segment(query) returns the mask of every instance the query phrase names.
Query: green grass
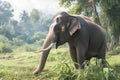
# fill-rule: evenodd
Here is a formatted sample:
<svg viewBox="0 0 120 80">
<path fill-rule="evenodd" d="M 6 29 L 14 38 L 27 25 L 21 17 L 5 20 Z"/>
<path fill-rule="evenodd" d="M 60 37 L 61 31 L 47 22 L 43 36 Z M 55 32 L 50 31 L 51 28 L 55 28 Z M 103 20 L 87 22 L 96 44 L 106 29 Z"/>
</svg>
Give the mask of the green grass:
<svg viewBox="0 0 120 80">
<path fill-rule="evenodd" d="M 107 74 L 103 71 L 102 70 L 98 64 L 97 67 L 94 63 L 95 61 L 96 60 L 92 59 L 89 66 L 88 66 L 83 70 L 75 71 L 73 65 L 73 63 L 71 59 L 67 48 L 62 48 L 58 49 L 52 49 L 52 50 L 49 55 L 47 60 L 46 65 L 42 73 L 41 72 L 38 76 L 34 76 L 32 72 L 34 71 L 37 66 L 39 62 L 39 59 L 41 55 L 40 53 L 27 52 L 23 51 L 17 50 L 12 53 L 2 54 L 0 54 L 0 80 L 76 80 L 86 80 L 84 79 L 91 80 L 107 80 L 106 77 L 108 75 L 110 79 L 108 80 L 120 80 L 120 55 L 113 55 L 111 56 L 107 55 L 107 61 L 108 61 L 110 65 L 108 69 L 109 70 Z"/>
</svg>

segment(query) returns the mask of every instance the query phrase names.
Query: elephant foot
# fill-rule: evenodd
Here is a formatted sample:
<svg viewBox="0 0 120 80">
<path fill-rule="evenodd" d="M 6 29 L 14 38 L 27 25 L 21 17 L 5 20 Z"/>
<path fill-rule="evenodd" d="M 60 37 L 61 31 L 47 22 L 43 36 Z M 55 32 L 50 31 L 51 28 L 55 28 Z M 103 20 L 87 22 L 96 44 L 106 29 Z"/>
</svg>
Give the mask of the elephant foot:
<svg viewBox="0 0 120 80">
<path fill-rule="evenodd" d="M 76 72 L 80 70 L 75 68 L 74 71 Z"/>
</svg>

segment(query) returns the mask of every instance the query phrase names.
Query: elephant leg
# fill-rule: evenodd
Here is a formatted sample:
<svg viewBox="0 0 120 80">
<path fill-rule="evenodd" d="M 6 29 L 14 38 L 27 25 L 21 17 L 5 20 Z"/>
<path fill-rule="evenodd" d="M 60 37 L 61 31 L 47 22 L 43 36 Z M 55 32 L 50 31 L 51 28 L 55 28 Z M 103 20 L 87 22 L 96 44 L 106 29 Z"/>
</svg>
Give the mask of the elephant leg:
<svg viewBox="0 0 120 80">
<path fill-rule="evenodd" d="M 78 46 L 77 49 L 77 62 L 81 65 L 79 67 L 82 69 L 84 69 L 84 67 L 85 63 L 84 65 L 85 59 L 85 54 L 86 52 L 84 47 L 82 46 Z"/>
<path fill-rule="evenodd" d="M 97 63 L 98 59 L 102 59 L 101 64 L 102 67 L 106 67 L 107 65 L 106 66 L 106 62 L 105 58 L 101 57 L 98 57 L 96 62 L 96 66 L 98 62 Z"/>
<path fill-rule="evenodd" d="M 96 61 L 96 65 L 100 65 L 102 68 L 107 67 L 106 60 L 101 58 L 97 58 Z M 100 59 L 101 59 L 101 60 L 100 61 Z"/>
<path fill-rule="evenodd" d="M 70 55 L 74 63 L 75 69 L 76 69 L 80 68 L 78 66 L 77 59 L 76 48 L 73 46 L 69 45 L 70 53 Z"/>
<path fill-rule="evenodd" d="M 100 59 L 102 59 L 102 67 L 106 67 L 106 61 L 105 56 L 106 48 L 106 44 L 103 44 L 99 51 L 97 58 Z"/>
<path fill-rule="evenodd" d="M 85 65 L 88 66 L 89 66 L 90 61 L 91 57 L 86 56 L 85 59 Z M 89 54 L 88 52 L 87 54 Z"/>
</svg>

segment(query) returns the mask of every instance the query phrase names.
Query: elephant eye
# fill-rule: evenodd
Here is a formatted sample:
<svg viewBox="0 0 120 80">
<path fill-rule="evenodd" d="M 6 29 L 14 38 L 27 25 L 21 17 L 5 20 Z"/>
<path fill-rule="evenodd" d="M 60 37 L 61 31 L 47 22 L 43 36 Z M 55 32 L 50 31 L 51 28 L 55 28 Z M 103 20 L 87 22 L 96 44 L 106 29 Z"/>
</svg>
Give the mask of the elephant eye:
<svg viewBox="0 0 120 80">
<path fill-rule="evenodd" d="M 55 33 L 59 33 L 60 31 L 60 27 L 59 26 L 55 26 L 54 29 Z"/>
<path fill-rule="evenodd" d="M 61 17 L 57 17 L 59 18 L 56 18 L 56 22 L 59 23 L 61 22 Z"/>
</svg>

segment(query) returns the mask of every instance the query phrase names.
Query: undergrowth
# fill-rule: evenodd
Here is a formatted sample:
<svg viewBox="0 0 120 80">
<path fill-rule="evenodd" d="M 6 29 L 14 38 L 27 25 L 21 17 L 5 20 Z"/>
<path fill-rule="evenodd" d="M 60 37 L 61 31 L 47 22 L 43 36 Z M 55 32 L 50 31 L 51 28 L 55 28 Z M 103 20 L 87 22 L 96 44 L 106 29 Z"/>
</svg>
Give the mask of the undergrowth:
<svg viewBox="0 0 120 80">
<path fill-rule="evenodd" d="M 90 62 L 89 65 L 85 65 L 85 69 L 81 70 L 76 70 L 75 72 L 74 68 L 69 65 L 67 64 L 69 63 L 62 62 L 64 63 L 60 63 L 59 65 L 57 65 L 53 68 L 56 73 L 57 71 L 58 79 L 59 80 L 120 80 L 120 77 L 115 70 L 108 65 L 108 62 L 107 64 L 106 62 L 107 66 L 108 67 L 102 68 L 100 62 L 101 64 L 101 60 L 96 61 L 98 62 L 98 64 L 94 64 Z"/>
</svg>

